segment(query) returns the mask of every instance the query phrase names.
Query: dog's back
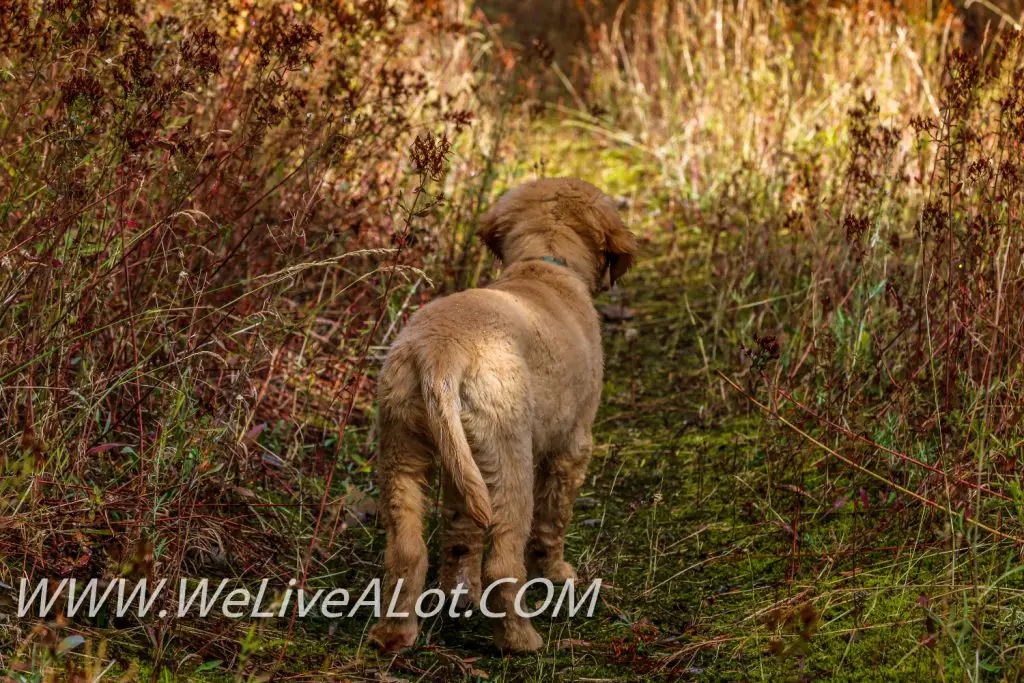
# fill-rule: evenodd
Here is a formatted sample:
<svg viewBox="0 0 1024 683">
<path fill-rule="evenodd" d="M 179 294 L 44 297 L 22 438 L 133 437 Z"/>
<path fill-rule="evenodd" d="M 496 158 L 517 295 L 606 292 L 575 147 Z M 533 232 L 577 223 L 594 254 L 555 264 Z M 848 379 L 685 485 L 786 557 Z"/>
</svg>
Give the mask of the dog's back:
<svg viewBox="0 0 1024 683">
<path fill-rule="evenodd" d="M 556 265 L 533 263 L 518 265 L 500 281 L 488 288 L 461 292 L 432 302 L 414 315 L 389 352 L 379 381 L 380 431 L 399 429 L 424 441 L 424 447 L 434 450 L 464 496 L 475 519 L 484 527 L 490 519 L 484 484 L 499 470 L 468 445 L 526 437 L 533 451 L 540 454 L 564 446 L 569 426 L 593 418 L 600 395 L 601 357 L 599 325 L 584 285 Z"/>
</svg>

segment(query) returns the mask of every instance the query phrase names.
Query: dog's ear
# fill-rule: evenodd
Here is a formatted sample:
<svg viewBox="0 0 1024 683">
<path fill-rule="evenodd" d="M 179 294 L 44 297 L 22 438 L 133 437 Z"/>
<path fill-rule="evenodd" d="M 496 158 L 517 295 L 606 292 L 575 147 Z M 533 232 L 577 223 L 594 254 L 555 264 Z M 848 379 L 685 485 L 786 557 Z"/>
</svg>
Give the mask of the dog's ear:
<svg viewBox="0 0 1024 683">
<path fill-rule="evenodd" d="M 637 243 L 633 234 L 628 230 L 615 210 L 609 207 L 601 213 L 604 215 L 603 225 L 605 242 L 604 252 L 611 285 L 615 284 L 629 269 L 633 264 Z"/>
<path fill-rule="evenodd" d="M 502 247 L 504 239 L 511 226 L 511 219 L 500 198 L 480 217 L 478 227 L 478 234 L 480 238 L 498 259 L 505 260 Z"/>
</svg>

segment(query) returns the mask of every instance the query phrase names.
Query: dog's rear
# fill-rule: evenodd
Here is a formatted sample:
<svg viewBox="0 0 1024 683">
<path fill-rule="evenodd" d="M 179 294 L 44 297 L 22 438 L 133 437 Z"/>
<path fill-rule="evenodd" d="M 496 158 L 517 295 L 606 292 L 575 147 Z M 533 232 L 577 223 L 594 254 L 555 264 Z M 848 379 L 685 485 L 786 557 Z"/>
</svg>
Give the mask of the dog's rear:
<svg viewBox="0 0 1024 683">
<path fill-rule="evenodd" d="M 418 425 L 426 424 L 427 434 L 416 435 L 420 442 L 427 435 L 436 449 L 440 464 L 466 502 L 467 512 L 480 528 L 485 528 L 490 524 L 491 508 L 487 487 L 471 452 L 462 423 L 460 391 L 468 360 L 456 347 L 446 346 L 441 348 L 411 342 L 393 352 L 383 370 L 380 404 L 382 430 L 411 433 Z"/>
<path fill-rule="evenodd" d="M 479 601 L 481 586 L 479 559 L 485 530 L 492 524 L 492 493 L 503 512 L 498 525 L 509 525 L 510 509 L 528 515 L 528 500 L 510 500 L 530 488 L 520 473 L 532 469 L 529 435 L 530 406 L 523 382 L 522 359 L 511 346 L 507 335 L 487 333 L 485 319 L 494 302 L 480 302 L 482 289 L 441 299 L 419 312 L 395 341 L 382 372 L 379 385 L 379 426 L 382 439 L 377 472 L 381 487 L 381 512 L 388 535 L 385 564 L 388 568 L 386 594 L 390 598 L 403 580 L 394 612 L 408 612 L 410 617 L 382 622 L 373 635 L 384 650 L 411 646 L 417 633 L 414 606 L 424 584 L 427 551 L 423 541 L 424 487 L 435 458 L 442 471 L 446 504 L 445 557 L 452 558 L 442 570 L 442 583 L 447 591 L 462 583 L 474 601 Z M 516 572 L 514 567 L 492 567 L 492 572 Z M 530 525 L 528 516 L 513 526 Z"/>
<path fill-rule="evenodd" d="M 486 528 L 493 544 L 482 572 L 488 581 L 507 580 L 490 594 L 487 607 L 508 615 L 495 623 L 495 637 L 501 648 L 520 651 L 537 649 L 542 641 L 526 619 L 514 614 L 514 595 L 526 577 L 525 553 L 533 528 L 535 564 L 553 581 L 574 577 L 573 569 L 561 559 L 565 530 L 590 452 L 590 429 L 600 396 L 601 359 L 599 326 L 590 298 L 606 266 L 615 278 L 628 266 L 633 241 L 602 194 L 579 180 L 539 181 L 507 195 L 483 220 L 483 238 L 508 264 L 505 276 L 491 287 L 459 293 L 431 303 L 412 318 L 391 349 L 379 380 L 379 395 L 381 516 L 386 532 L 386 601 L 408 617 L 382 619 L 371 632 L 371 640 L 388 651 L 413 645 L 418 631 L 414 607 L 424 585 L 428 553 L 423 538 L 424 488 L 434 461 L 440 464 L 445 504 L 441 588 L 450 593 L 461 583 L 474 603 L 481 598 L 481 558 Z"/>
</svg>

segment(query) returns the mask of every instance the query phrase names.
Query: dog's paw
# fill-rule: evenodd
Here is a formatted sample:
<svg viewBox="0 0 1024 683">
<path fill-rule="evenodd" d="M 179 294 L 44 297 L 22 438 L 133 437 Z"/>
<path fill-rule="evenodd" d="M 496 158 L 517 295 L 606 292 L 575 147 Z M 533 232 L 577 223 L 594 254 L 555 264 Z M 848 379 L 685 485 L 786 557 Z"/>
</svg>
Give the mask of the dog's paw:
<svg viewBox="0 0 1024 683">
<path fill-rule="evenodd" d="M 564 583 L 571 580 L 575 582 L 577 579 L 577 573 L 571 564 L 562 560 L 551 564 L 544 570 L 544 577 L 553 583 Z"/>
<path fill-rule="evenodd" d="M 382 652 L 390 653 L 413 647 L 418 634 L 418 627 L 414 624 L 409 624 L 408 622 L 391 619 L 380 621 L 372 627 L 368 635 L 368 639 L 375 648 Z"/>
<path fill-rule="evenodd" d="M 527 622 L 512 628 L 503 625 L 495 629 L 494 636 L 496 646 L 504 652 L 517 653 L 527 653 L 536 651 L 543 646 L 543 639 L 530 624 Z"/>
</svg>

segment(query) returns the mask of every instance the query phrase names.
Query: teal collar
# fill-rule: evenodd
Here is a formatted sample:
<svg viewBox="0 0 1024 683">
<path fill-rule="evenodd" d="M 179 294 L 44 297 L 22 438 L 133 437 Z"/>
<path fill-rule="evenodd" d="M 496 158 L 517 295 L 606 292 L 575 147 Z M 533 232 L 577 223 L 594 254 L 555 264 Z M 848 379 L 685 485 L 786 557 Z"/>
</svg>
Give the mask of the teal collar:
<svg viewBox="0 0 1024 683">
<path fill-rule="evenodd" d="M 528 257 L 519 260 L 524 261 L 534 261 L 538 260 L 543 261 L 550 263 L 555 264 L 562 267 L 567 267 L 567 263 L 563 260 L 552 256 L 544 256 L 540 257 Z"/>
</svg>

